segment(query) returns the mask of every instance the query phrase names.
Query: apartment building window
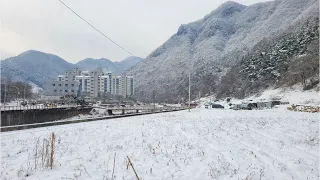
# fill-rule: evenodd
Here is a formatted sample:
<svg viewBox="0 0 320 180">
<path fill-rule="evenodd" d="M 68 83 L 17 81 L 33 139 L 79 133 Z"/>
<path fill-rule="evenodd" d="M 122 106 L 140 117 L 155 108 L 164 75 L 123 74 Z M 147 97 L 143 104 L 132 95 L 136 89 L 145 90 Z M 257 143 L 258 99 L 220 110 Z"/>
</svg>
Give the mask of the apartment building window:
<svg viewBox="0 0 320 180">
<path fill-rule="evenodd" d="M 74 87 L 74 84 L 71 84 L 72 87 Z"/>
<path fill-rule="evenodd" d="M 73 88 L 71 91 L 72 92 L 74 92 Z"/>
<path fill-rule="evenodd" d="M 61 87 L 61 84 L 58 85 Z"/>
<path fill-rule="evenodd" d="M 65 90 L 65 92 L 68 92 L 68 90 Z"/>
<path fill-rule="evenodd" d="M 55 86 L 55 84 L 52 84 L 52 86 Z"/>
<path fill-rule="evenodd" d="M 55 92 L 57 92 L 56 88 L 54 91 Z"/>
<path fill-rule="evenodd" d="M 68 84 L 65 84 L 66 87 L 68 87 Z"/>
</svg>

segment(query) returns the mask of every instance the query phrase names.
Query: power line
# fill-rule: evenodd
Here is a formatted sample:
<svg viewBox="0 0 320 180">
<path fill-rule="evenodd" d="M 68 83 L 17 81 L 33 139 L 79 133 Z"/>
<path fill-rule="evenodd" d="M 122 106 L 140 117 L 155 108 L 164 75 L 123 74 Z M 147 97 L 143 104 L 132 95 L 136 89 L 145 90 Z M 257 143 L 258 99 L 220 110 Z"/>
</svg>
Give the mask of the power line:
<svg viewBox="0 0 320 180">
<path fill-rule="evenodd" d="M 61 3 L 71 11 L 77 16 L 89 25 L 98 32 L 110 41 L 123 50 L 133 56 L 134 56 L 133 54 L 124 48 L 114 41 L 99 30 L 86 20 L 77 13 L 67 5 L 61 0 L 59 0 L 60 2 Z"/>
</svg>

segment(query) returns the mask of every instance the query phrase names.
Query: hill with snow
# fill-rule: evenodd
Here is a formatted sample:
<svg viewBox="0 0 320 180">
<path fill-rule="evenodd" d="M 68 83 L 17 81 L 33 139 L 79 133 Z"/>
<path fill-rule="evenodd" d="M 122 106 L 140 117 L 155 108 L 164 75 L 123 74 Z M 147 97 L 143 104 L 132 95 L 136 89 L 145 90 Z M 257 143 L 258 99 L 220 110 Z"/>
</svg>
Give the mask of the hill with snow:
<svg viewBox="0 0 320 180">
<path fill-rule="evenodd" d="M 142 58 L 131 56 L 119 62 L 114 62 L 108 59 L 104 58 L 99 59 L 87 58 L 76 63 L 75 65 L 79 67 L 80 69 L 85 70 L 92 70 L 97 68 L 100 67 L 108 69 L 112 72 L 117 74 L 121 74 L 122 73 L 142 60 Z"/>
<path fill-rule="evenodd" d="M 116 74 L 120 74 L 127 70 L 142 59 L 138 57 L 129 57 L 119 62 L 113 62 L 105 58 L 97 59 L 88 58 L 81 61 L 75 64 L 70 63 L 56 55 L 46 53 L 34 50 L 29 50 L 24 52 L 17 56 L 8 58 L 2 61 L 0 61 L 1 65 L 1 77 L 7 78 L 16 81 L 27 81 L 32 84 L 43 88 L 45 80 L 56 77 L 58 74 L 62 74 L 66 71 L 71 69 L 74 67 L 79 67 L 83 70 L 90 70 L 95 69 L 98 67 L 102 67 L 108 69 L 112 72 Z"/>
<path fill-rule="evenodd" d="M 17 56 L 8 58 L 8 59 L 1 61 L 1 77 L 5 77 L 11 79 L 15 81 L 28 81 L 33 83 L 41 87 L 46 79 L 54 77 L 59 74 L 60 74 L 67 70 L 72 69 L 73 66 L 74 65 L 55 55 L 33 50 L 29 50 Z"/>
<path fill-rule="evenodd" d="M 129 74 L 136 76 L 136 95 L 141 99 L 147 101 L 151 101 L 153 89 L 158 100 L 163 99 L 177 101 L 181 98 L 187 98 L 188 86 L 188 73 L 191 73 L 192 88 L 193 90 L 192 97 L 195 98 L 200 90 L 204 94 L 208 94 L 213 91 L 217 91 L 220 86 L 222 78 L 229 72 L 232 67 L 237 66 L 248 54 L 252 53 L 256 45 L 267 39 L 273 39 L 284 35 L 290 29 L 301 28 L 298 24 L 304 24 L 317 18 L 319 9 L 317 0 L 278 0 L 246 6 L 230 1 L 223 4 L 200 20 L 187 24 L 181 25 L 176 33 L 171 38 L 158 48 L 151 53 L 148 57 L 129 70 Z M 271 47 L 274 43 L 268 42 Z"/>
</svg>

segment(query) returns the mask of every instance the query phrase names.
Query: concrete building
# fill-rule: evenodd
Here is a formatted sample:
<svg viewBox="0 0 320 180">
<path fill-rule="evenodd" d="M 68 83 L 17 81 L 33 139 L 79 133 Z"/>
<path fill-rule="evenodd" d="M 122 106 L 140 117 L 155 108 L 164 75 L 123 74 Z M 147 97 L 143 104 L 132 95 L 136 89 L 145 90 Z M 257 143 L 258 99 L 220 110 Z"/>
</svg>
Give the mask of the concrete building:
<svg viewBox="0 0 320 180">
<path fill-rule="evenodd" d="M 132 76 L 126 76 L 126 84 L 127 82 L 126 89 L 127 87 L 126 92 L 126 96 L 133 96 L 134 94 L 134 77 Z"/>
<path fill-rule="evenodd" d="M 69 71 L 66 71 L 65 74 L 66 81 L 74 81 L 76 80 L 76 76 L 82 75 L 81 74 L 81 73 L 80 69 L 76 67 Z"/>
<path fill-rule="evenodd" d="M 90 80 L 89 72 L 85 71 L 87 72 L 82 72 L 80 76 L 76 76 L 75 78 L 79 83 L 79 87 L 77 92 L 79 96 L 90 96 L 90 89 L 88 89 L 88 84 Z"/>
<path fill-rule="evenodd" d="M 112 76 L 112 94 L 115 95 L 122 95 L 123 87 L 123 82 L 122 84 L 123 79 L 122 76 Z"/>
<path fill-rule="evenodd" d="M 124 75 L 120 76 L 113 76 L 112 81 L 112 94 L 116 95 L 120 95 L 124 97 L 129 97 L 134 95 L 134 85 L 133 76 L 129 76 Z"/>
<path fill-rule="evenodd" d="M 53 80 L 47 80 L 45 84 L 46 89 L 45 87 L 44 93 L 45 95 L 54 96 L 61 96 L 70 95 L 77 96 L 78 90 L 79 82 L 75 80 L 67 81 L 62 77 L 57 78 L 59 79 Z"/>
<path fill-rule="evenodd" d="M 55 96 L 72 95 L 86 97 L 90 98 L 105 97 L 109 95 L 120 95 L 124 97 L 128 97 L 134 95 L 134 85 L 133 76 L 129 76 L 123 75 L 122 76 L 114 75 L 110 72 L 105 69 L 99 68 L 89 71 L 81 71 L 77 68 L 74 68 L 70 71 L 66 71 L 64 75 L 60 75 L 55 79 L 46 81 L 45 95 L 50 96 Z"/>
</svg>

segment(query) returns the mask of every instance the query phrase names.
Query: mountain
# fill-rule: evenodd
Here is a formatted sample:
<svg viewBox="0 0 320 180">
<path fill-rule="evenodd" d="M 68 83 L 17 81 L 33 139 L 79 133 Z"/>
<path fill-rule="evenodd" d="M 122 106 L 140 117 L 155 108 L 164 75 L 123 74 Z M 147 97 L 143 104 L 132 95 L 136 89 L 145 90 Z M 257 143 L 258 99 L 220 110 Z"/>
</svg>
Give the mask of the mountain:
<svg viewBox="0 0 320 180">
<path fill-rule="evenodd" d="M 77 66 L 81 69 L 84 70 L 92 70 L 97 68 L 98 67 L 102 67 L 108 69 L 112 72 L 117 74 L 121 74 L 122 73 L 136 64 L 141 60 L 142 60 L 142 58 L 131 56 L 119 62 L 113 62 L 109 60 L 104 58 L 98 59 L 87 58 L 83 60 L 82 60 L 75 64 Z"/>
<path fill-rule="evenodd" d="M 283 35 L 274 37 L 273 39 L 263 40 L 254 47 L 252 51 L 242 58 L 242 60 L 232 67 L 222 79 L 216 92 L 216 96 L 219 98 L 230 96 L 241 98 L 262 93 L 265 89 L 292 86 L 298 84 L 302 84 L 302 90 L 309 90 L 315 88 L 318 83 L 319 85 L 319 19 L 317 18 L 306 22 L 300 27 L 297 24 L 294 29 L 289 30 Z"/>
<path fill-rule="evenodd" d="M 252 52 L 253 48 L 261 41 L 282 35 L 290 29 L 294 29 L 299 24 L 303 24 L 309 20 L 317 17 L 319 12 L 318 0 L 275 0 L 246 6 L 230 1 L 223 4 L 200 20 L 187 24 L 181 25 L 176 33 L 162 45 L 151 53 L 148 57 L 144 59 L 128 71 L 127 73 L 135 76 L 136 94 L 141 100 L 150 101 L 152 96 L 152 90 L 155 90 L 157 100 L 172 101 L 177 101 L 181 98 L 187 99 L 188 85 L 188 74 L 191 73 L 192 95 L 194 99 L 198 94 L 200 90 L 203 94 L 216 93 L 224 76 L 248 54 Z"/>
<path fill-rule="evenodd" d="M 78 67 L 83 70 L 92 70 L 97 68 L 98 67 L 106 68 L 113 72 L 118 73 L 118 71 L 119 67 L 113 62 L 109 60 L 104 58 L 98 59 L 87 58 L 83 60 L 82 60 L 75 64 Z"/>
<path fill-rule="evenodd" d="M 72 68 L 73 64 L 69 63 L 63 59 L 55 55 L 33 50 L 29 50 L 17 56 L 9 58 L 5 60 L 1 61 L 1 76 L 11 79 L 15 81 L 29 81 L 41 87 L 42 87 L 46 79 L 55 77 L 56 75 L 61 73 Z"/>
<path fill-rule="evenodd" d="M 142 58 L 134 56 L 131 56 L 119 62 L 115 62 L 115 64 L 116 64 L 123 68 L 123 70 L 127 70 L 132 67 L 139 63 L 142 59 Z"/>
<path fill-rule="evenodd" d="M 5 77 L 14 81 L 27 81 L 40 87 L 44 88 L 44 83 L 46 79 L 54 78 L 59 74 L 63 74 L 64 72 L 73 68 L 74 67 L 79 67 L 84 70 L 91 70 L 100 67 L 107 68 L 112 72 L 118 74 L 122 73 L 126 70 L 134 65 L 142 59 L 138 57 L 131 57 L 127 58 L 122 61 L 118 62 L 113 62 L 109 60 L 104 58 L 100 59 L 96 59 L 88 58 L 81 61 L 75 64 L 70 63 L 63 59 L 55 55 L 33 50 L 29 50 L 24 52 L 17 56 L 6 59 L 7 60 L 0 61 L 1 65 L 1 77 Z"/>
</svg>

